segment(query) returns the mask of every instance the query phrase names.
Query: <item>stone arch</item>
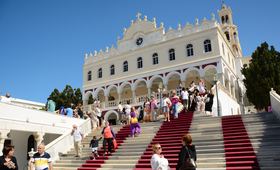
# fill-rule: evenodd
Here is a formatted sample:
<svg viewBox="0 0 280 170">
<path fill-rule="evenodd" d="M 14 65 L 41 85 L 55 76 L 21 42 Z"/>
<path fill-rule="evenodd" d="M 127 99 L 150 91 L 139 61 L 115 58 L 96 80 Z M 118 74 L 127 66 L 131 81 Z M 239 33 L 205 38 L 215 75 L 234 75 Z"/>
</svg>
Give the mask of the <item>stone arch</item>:
<svg viewBox="0 0 280 170">
<path fill-rule="evenodd" d="M 111 117 L 112 119 L 115 118 L 116 120 L 115 119 L 116 123 L 119 119 L 119 114 L 114 110 L 111 110 L 107 111 L 104 115 L 104 119 L 105 121 L 109 121 L 111 124 L 110 119 Z"/>
<path fill-rule="evenodd" d="M 90 100 L 89 99 L 89 97 L 91 94 L 94 98 L 94 95 L 92 91 L 87 91 L 83 96 L 83 100 L 86 101 Z"/>
<path fill-rule="evenodd" d="M 144 102 L 146 97 L 148 96 L 148 94 L 147 81 L 144 79 L 137 79 L 139 80 L 135 81 L 134 86 L 135 95 L 136 99 L 135 102 L 137 103 Z"/>
<path fill-rule="evenodd" d="M 165 82 L 163 77 L 159 75 L 155 75 L 148 81 L 147 86 L 150 87 L 151 87 L 154 80 L 158 78 L 160 78 L 162 80 L 163 84 L 166 84 L 166 82 Z"/>
<path fill-rule="evenodd" d="M 100 87 L 98 88 L 94 91 L 94 93 L 93 98 L 97 98 L 99 96 L 97 96 L 100 91 L 104 91 L 103 92 L 105 96 L 105 89 Z"/>
<path fill-rule="evenodd" d="M 200 71 L 199 69 L 192 67 L 194 68 L 190 68 L 183 73 L 183 77 L 184 76 L 186 81 L 185 82 L 185 86 L 188 87 L 193 80 L 197 85 L 199 81 L 201 76 Z"/>
<path fill-rule="evenodd" d="M 106 95 L 108 96 L 110 92 L 113 88 L 117 88 L 116 89 L 118 92 L 118 87 L 115 85 L 111 85 L 106 89 L 105 94 Z"/>
<path fill-rule="evenodd" d="M 168 74 L 165 78 L 165 82 L 168 82 L 166 83 L 167 85 L 167 89 L 169 90 L 173 89 L 177 89 L 177 86 L 178 88 L 182 80 L 181 74 L 177 72 L 174 71 L 169 73 Z M 179 78 L 177 81 L 176 76 L 180 77 Z"/>
<path fill-rule="evenodd" d="M 31 135 L 28 137 L 27 146 L 27 160 L 31 159 L 30 158 L 28 152 L 29 152 L 33 149 L 35 152 L 37 144 L 35 139 L 34 136 L 35 135 Z"/>
<path fill-rule="evenodd" d="M 123 103 L 123 104 L 128 102 L 128 100 L 131 104 L 133 102 L 132 99 L 133 94 L 132 93 L 132 88 L 131 90 L 132 86 L 131 83 L 127 82 L 124 82 L 124 84 L 123 82 L 119 88 L 119 92 L 121 96 L 121 99 L 123 99 L 119 102 Z M 127 88 L 125 87 L 130 86 Z"/>
<path fill-rule="evenodd" d="M 135 90 L 136 89 L 138 84 L 142 82 L 146 82 L 145 83 L 147 86 L 147 81 L 145 79 L 141 78 L 142 79 L 137 79 L 132 85 L 132 90 Z"/>
<path fill-rule="evenodd" d="M 119 87 L 119 91 L 120 93 L 123 92 L 123 88 L 127 85 L 129 85 L 132 89 L 132 87 L 131 83 L 127 82 L 122 83 Z"/>
<path fill-rule="evenodd" d="M 214 77 L 217 76 L 217 70 L 216 66 L 212 65 L 209 65 L 205 67 L 203 71 L 204 77 L 205 78 L 203 78 L 207 89 L 209 89 L 213 86 L 214 82 Z"/>
</svg>

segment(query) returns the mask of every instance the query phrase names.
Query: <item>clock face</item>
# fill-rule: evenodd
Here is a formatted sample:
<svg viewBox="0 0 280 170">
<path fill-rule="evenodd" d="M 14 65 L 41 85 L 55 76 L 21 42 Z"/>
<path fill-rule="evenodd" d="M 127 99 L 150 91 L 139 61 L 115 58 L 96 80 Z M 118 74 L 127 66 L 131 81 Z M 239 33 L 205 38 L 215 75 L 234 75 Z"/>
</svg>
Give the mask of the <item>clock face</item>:
<svg viewBox="0 0 280 170">
<path fill-rule="evenodd" d="M 138 46 L 142 44 L 143 40 L 143 38 L 139 37 L 136 41 L 136 43 Z"/>
</svg>

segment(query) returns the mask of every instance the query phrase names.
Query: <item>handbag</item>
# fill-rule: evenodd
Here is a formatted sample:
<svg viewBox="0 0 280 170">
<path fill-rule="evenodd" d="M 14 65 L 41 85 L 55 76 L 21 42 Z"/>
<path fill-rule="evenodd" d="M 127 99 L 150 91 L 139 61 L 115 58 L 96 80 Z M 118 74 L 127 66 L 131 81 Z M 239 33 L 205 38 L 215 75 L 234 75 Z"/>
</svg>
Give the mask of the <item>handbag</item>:
<svg viewBox="0 0 280 170">
<path fill-rule="evenodd" d="M 116 148 L 117 150 L 118 146 L 116 139 L 113 139 L 113 144 L 115 150 Z"/>
<path fill-rule="evenodd" d="M 179 170 L 186 170 L 195 169 L 197 167 L 196 163 L 192 157 L 191 159 L 191 156 L 189 152 L 189 150 L 186 145 L 187 152 L 189 157 L 185 159 L 185 160 Z"/>
</svg>

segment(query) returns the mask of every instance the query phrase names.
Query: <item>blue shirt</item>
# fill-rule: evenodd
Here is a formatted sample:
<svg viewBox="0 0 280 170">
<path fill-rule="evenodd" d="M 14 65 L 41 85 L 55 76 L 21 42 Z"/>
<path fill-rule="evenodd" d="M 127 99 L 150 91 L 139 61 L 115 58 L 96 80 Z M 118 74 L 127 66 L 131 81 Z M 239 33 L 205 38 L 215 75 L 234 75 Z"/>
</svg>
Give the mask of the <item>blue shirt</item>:
<svg viewBox="0 0 280 170">
<path fill-rule="evenodd" d="M 66 111 L 67 116 L 69 117 L 73 117 L 73 110 L 71 108 L 67 108 Z"/>
</svg>

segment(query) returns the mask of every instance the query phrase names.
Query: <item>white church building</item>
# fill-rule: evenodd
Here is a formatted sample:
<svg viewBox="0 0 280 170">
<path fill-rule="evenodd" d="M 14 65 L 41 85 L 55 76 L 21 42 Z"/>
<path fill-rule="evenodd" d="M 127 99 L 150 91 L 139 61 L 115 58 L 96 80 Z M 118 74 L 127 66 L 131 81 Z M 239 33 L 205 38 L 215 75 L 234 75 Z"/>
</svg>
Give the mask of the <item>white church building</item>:
<svg viewBox="0 0 280 170">
<path fill-rule="evenodd" d="M 145 98 L 153 93 L 159 96 L 159 89 L 171 90 L 175 89 L 179 86 L 188 87 L 191 81 L 195 81 L 197 85 L 201 78 L 205 82 L 207 89 L 212 88 L 215 96 L 213 107 L 213 113 L 217 116 L 237 114 L 242 114 L 243 97 L 245 90 L 242 81 L 242 75 L 240 71 L 242 66 L 242 52 L 238 36 L 237 26 L 234 24 L 231 9 L 224 4 L 218 13 L 219 17 L 218 21 L 213 13 L 209 19 L 196 20 L 191 24 L 180 25 L 175 29 L 166 29 L 163 23 L 157 23 L 156 19 L 149 20 L 147 16 L 142 17 L 140 13 L 137 15 L 136 20 L 132 20 L 129 28 L 124 29 L 123 36 L 118 39 L 116 47 L 108 47 L 104 50 L 96 51 L 92 53 L 86 54 L 83 67 L 83 102 L 85 111 L 92 107 L 88 102 L 90 95 L 101 102 L 103 114 L 106 120 L 115 119 L 119 119 L 116 109 L 119 102 L 123 104 L 129 101 L 132 105 L 137 106 L 141 105 Z M 59 153 L 66 153 L 73 145 L 73 138 L 71 135 L 72 124 L 76 124 L 83 130 L 84 134 L 90 133 L 92 129 L 89 119 L 85 120 L 67 117 L 43 111 L 20 106 L 13 103 L 6 103 L 0 102 L 0 151 L 5 144 L 11 143 L 16 146 L 16 156 L 21 169 L 27 169 L 28 152 L 42 141 L 46 143 L 46 151 L 51 154 L 53 160 L 59 159 Z M 279 103 L 279 98 L 275 103 Z M 32 108 L 36 107 L 32 103 Z"/>
<path fill-rule="evenodd" d="M 123 37 L 117 39 L 117 47 L 112 46 L 98 52 L 90 53 L 85 54 L 85 58 L 83 68 L 83 103 L 86 110 L 89 109 L 88 100 L 90 96 L 100 101 L 105 115 L 105 119 L 112 118 L 118 118 L 118 113 L 114 110 L 120 101 L 124 105 L 127 101 L 136 106 L 142 104 L 145 98 L 153 93 L 158 95 L 159 89 L 162 85 L 165 90 L 170 90 L 175 89 L 179 86 L 188 87 L 193 80 L 197 85 L 201 79 L 205 82 L 207 90 L 211 88 L 216 95 L 218 90 L 219 109 L 217 109 L 217 100 L 216 98 L 213 106 L 214 115 L 224 115 L 241 114 L 242 110 L 241 107 L 245 90 L 242 81 L 242 76 L 240 71 L 242 66 L 242 51 L 239 40 L 237 27 L 234 23 L 231 8 L 223 4 L 221 10 L 218 10 L 219 22 L 213 13 L 210 19 L 203 18 L 203 20 L 195 19 L 195 23 L 183 25 L 179 24 L 176 29 L 166 29 L 163 23 L 158 24 L 155 17 L 150 21 L 147 16 L 141 17 L 141 13 L 137 13 L 136 20 L 131 20 L 130 28 L 124 28 Z"/>
</svg>

